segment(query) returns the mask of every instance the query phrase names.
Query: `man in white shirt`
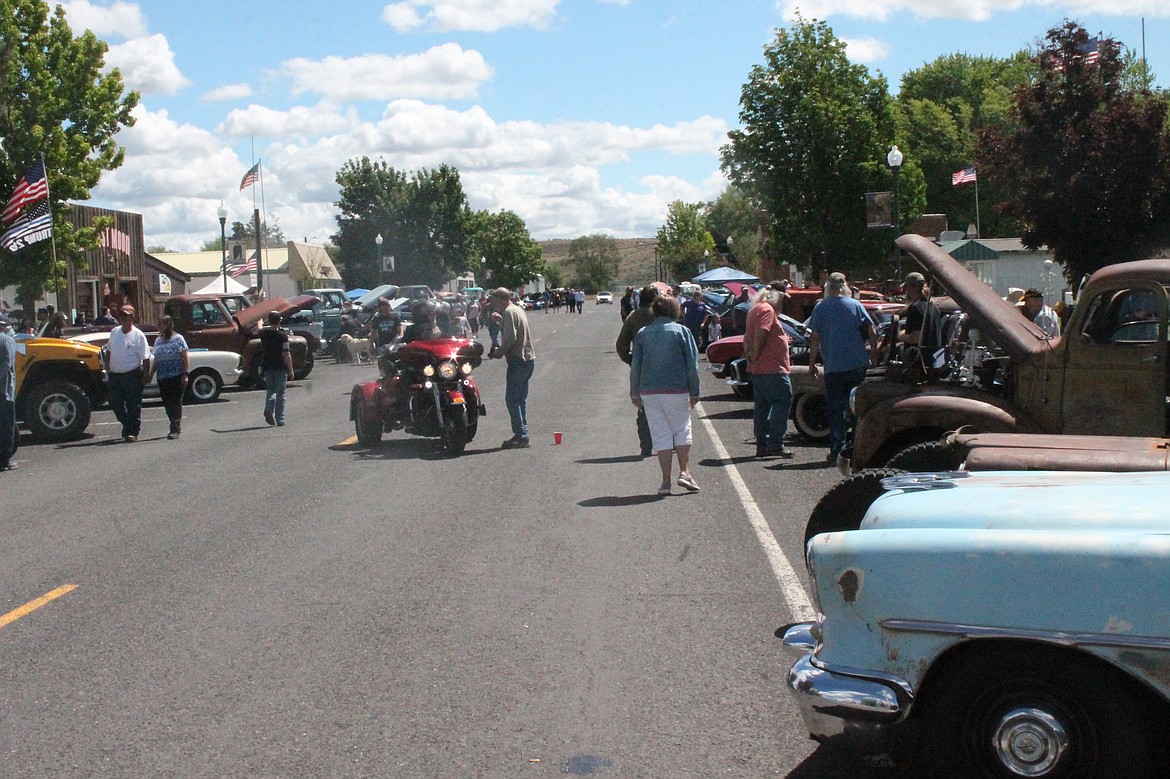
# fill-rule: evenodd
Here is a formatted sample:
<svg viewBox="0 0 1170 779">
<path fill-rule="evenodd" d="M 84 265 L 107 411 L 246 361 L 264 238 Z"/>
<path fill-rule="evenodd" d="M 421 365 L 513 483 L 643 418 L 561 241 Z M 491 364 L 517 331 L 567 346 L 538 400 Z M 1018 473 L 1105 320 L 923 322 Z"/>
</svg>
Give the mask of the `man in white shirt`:
<svg viewBox="0 0 1170 779">
<path fill-rule="evenodd" d="M 116 417 L 122 427 L 122 436 L 126 442 L 135 442 L 139 436 L 141 424 L 141 412 L 144 378 L 149 369 L 150 351 L 145 335 L 134 325 L 135 309 L 130 305 L 123 305 L 118 315 L 121 326 L 111 331 L 108 346 L 108 399 Z"/>
<path fill-rule="evenodd" d="M 1042 329 L 1049 338 L 1059 337 L 1061 331 L 1059 318 L 1049 306 L 1045 305 L 1042 292 L 1036 289 L 1029 289 L 1024 293 L 1022 301 L 1022 308 L 1024 315 Z"/>
</svg>

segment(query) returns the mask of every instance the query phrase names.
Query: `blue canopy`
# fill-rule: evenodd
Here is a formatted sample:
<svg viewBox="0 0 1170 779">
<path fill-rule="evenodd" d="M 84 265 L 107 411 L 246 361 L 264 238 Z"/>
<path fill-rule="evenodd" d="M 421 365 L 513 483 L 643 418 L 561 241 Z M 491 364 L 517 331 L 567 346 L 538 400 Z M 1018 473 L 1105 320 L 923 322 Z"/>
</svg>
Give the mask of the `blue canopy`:
<svg viewBox="0 0 1170 779">
<path fill-rule="evenodd" d="M 350 290 L 345 293 L 347 298 L 351 300 L 355 300 L 363 295 L 367 294 L 370 290 L 363 288 L 356 288 Z"/>
<path fill-rule="evenodd" d="M 720 266 L 692 278 L 692 283 L 705 284 L 721 284 L 727 282 L 740 282 L 747 283 L 759 281 L 759 277 L 753 275 L 728 266 Z"/>
</svg>

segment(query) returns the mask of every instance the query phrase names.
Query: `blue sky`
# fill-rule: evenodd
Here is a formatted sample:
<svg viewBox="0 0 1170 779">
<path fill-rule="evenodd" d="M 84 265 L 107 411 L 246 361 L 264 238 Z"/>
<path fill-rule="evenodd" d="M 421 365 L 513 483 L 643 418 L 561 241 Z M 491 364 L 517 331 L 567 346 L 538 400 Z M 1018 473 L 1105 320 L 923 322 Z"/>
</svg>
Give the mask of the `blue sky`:
<svg viewBox="0 0 1170 779">
<path fill-rule="evenodd" d="M 108 58 L 143 95 L 136 125 L 119 135 L 128 152 L 124 166 L 102 179 L 91 203 L 143 213 L 148 243 L 188 252 L 219 233 L 215 211 L 223 200 L 234 222 L 252 211 L 251 192 L 239 193 L 238 182 L 256 155 L 264 161 L 264 203 L 290 238 L 323 241 L 335 231 L 336 170 L 347 160 L 366 155 L 407 171 L 447 163 L 458 168 L 473 208 L 518 212 L 538 240 L 603 232 L 618 237 L 651 236 L 663 222 L 669 202 L 711 200 L 727 185 L 719 171 L 718 149 L 738 120 L 740 90 L 763 48 L 798 9 L 807 18 L 823 18 L 848 45 L 850 58 L 886 76 L 894 92 L 903 73 L 950 52 L 1003 56 L 1036 43 L 1048 29 L 1071 17 L 1140 51 L 1142 15 L 1146 20 L 1146 51 L 1160 86 L 1170 86 L 1170 2 L 1159 0 L 826 0 L 799 3 L 782 0 L 251 0 L 75 0 L 63 3 L 74 29 L 90 28 L 112 45 Z"/>
</svg>

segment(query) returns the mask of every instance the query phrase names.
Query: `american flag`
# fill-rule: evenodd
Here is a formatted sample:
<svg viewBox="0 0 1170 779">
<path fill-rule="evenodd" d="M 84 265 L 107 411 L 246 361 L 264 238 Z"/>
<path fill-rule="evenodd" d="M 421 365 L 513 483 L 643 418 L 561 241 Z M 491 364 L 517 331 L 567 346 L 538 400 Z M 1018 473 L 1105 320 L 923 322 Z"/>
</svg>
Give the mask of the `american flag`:
<svg viewBox="0 0 1170 779">
<path fill-rule="evenodd" d="M 1077 44 L 1076 49 L 1077 53 L 1083 56 L 1083 61 L 1085 65 L 1091 65 L 1097 63 L 1099 57 L 1101 36 L 1099 35 L 1089 39 L 1083 43 Z M 1062 72 L 1066 63 L 1062 60 L 1056 60 L 1051 68 L 1057 72 Z"/>
<path fill-rule="evenodd" d="M 238 277 L 246 273 L 257 271 L 258 252 L 254 252 L 245 262 L 241 263 L 228 264 L 226 270 L 234 277 Z"/>
<path fill-rule="evenodd" d="M 52 218 L 48 202 L 46 201 L 34 206 L 13 223 L 0 237 L 0 250 L 7 249 L 15 252 L 27 246 L 49 238 L 52 234 Z"/>
<path fill-rule="evenodd" d="M 259 175 L 260 162 L 257 162 L 244 176 L 241 181 L 240 186 L 241 191 L 258 181 Z"/>
<path fill-rule="evenodd" d="M 13 194 L 7 203 L 0 218 L 5 223 L 11 222 L 20 212 L 23 207 L 48 197 L 48 186 L 43 159 L 33 165 L 16 186 Z"/>
<path fill-rule="evenodd" d="M 970 166 L 952 174 L 952 185 L 954 186 L 977 181 L 977 175 L 975 166 Z"/>
</svg>

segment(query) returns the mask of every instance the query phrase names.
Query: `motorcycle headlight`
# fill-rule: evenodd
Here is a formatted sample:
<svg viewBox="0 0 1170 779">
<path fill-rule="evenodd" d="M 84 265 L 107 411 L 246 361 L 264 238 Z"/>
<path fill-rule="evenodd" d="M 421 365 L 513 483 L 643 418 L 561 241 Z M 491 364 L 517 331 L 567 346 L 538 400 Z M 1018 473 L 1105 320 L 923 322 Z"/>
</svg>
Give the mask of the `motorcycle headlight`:
<svg viewBox="0 0 1170 779">
<path fill-rule="evenodd" d="M 452 361 L 442 363 L 439 367 L 439 374 L 442 379 L 447 380 L 453 380 L 458 374 L 458 366 L 456 362 Z"/>
<path fill-rule="evenodd" d="M 857 389 L 855 386 L 850 392 L 848 398 L 848 409 L 850 414 L 856 416 L 856 399 Z"/>
<path fill-rule="evenodd" d="M 465 375 L 470 375 L 473 369 L 472 365 L 468 362 L 460 364 L 460 371 Z"/>
<path fill-rule="evenodd" d="M 424 376 L 429 377 L 434 376 L 435 372 L 434 366 L 430 365 L 424 366 L 422 371 Z"/>
</svg>

